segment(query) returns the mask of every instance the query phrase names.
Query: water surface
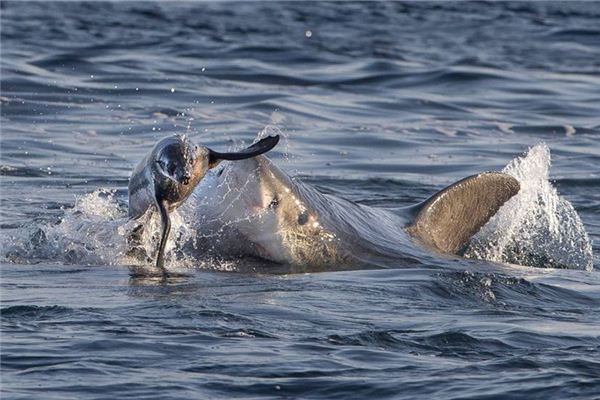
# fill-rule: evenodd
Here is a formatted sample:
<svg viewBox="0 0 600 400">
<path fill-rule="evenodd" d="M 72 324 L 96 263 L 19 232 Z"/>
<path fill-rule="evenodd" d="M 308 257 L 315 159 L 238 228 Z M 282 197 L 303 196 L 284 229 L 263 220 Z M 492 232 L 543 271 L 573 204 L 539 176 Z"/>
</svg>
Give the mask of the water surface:
<svg viewBox="0 0 600 400">
<path fill-rule="evenodd" d="M 600 391 L 600 277 L 597 272 L 600 234 L 600 32 L 598 3 L 229 3 L 1 2 L 1 244 L 2 397 L 7 399 L 54 398 L 495 398 L 594 398 Z M 126 189 L 130 171 L 159 137 L 184 132 L 196 141 L 218 149 L 237 148 L 252 141 L 258 133 L 280 132 L 285 137 L 270 157 L 288 173 L 324 190 L 370 206 L 399 207 L 416 203 L 454 181 L 485 170 L 499 170 L 530 147 L 545 141 L 552 155 L 550 178 L 560 195 L 572 204 L 592 242 L 594 270 L 539 268 L 425 255 L 411 268 L 400 262 L 388 269 L 282 275 L 222 272 L 224 265 L 185 266 L 186 276 L 160 281 L 119 263 L 98 226 L 119 218 L 126 208 Z M 47 241 L 51 233 L 64 240 Z"/>
</svg>

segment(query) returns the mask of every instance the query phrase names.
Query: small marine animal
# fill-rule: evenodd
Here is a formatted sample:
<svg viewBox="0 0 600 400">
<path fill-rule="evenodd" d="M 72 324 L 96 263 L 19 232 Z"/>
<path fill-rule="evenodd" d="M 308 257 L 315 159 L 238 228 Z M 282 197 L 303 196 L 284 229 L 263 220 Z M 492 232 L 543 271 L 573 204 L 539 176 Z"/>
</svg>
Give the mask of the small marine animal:
<svg viewBox="0 0 600 400">
<path fill-rule="evenodd" d="M 223 153 L 215 151 L 207 147 L 195 145 L 185 136 L 175 135 L 161 139 L 138 164 L 132 173 L 128 186 L 129 208 L 129 218 L 138 219 L 150 209 L 155 209 L 161 214 L 162 232 L 156 259 L 156 266 L 164 271 L 164 249 L 170 232 L 171 224 L 169 216 L 169 212 L 180 206 L 192 193 L 197 185 L 211 168 L 215 167 L 223 160 L 242 160 L 257 156 L 270 150 L 279 142 L 279 136 L 271 136 L 264 138 L 251 146 L 239 152 Z"/>
</svg>

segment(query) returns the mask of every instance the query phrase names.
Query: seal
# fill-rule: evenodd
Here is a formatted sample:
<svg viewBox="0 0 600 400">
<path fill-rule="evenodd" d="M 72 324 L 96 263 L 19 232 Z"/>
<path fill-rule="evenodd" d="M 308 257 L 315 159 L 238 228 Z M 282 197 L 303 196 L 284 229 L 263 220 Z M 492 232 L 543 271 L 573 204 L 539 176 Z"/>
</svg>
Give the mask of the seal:
<svg viewBox="0 0 600 400">
<path fill-rule="evenodd" d="M 174 135 L 163 139 L 156 143 L 150 152 L 141 160 L 133 171 L 129 181 L 128 189 L 129 207 L 128 213 L 131 219 L 138 219 L 149 210 L 154 209 L 160 213 L 162 229 L 156 260 L 156 266 L 164 272 L 164 250 L 171 228 L 169 213 L 181 205 L 192 193 L 197 185 L 211 168 L 215 167 L 223 160 L 242 160 L 257 156 L 270 150 L 279 142 L 279 136 L 268 136 L 242 151 L 230 153 L 223 153 L 215 151 L 207 147 L 195 145 L 187 137 L 180 135 Z"/>
</svg>

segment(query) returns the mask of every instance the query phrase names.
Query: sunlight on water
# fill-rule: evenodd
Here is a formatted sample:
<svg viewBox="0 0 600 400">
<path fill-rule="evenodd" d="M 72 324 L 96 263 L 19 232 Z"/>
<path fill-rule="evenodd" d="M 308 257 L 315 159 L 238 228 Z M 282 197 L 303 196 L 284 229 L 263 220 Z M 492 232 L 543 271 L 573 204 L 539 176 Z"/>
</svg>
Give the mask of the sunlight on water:
<svg viewBox="0 0 600 400">
<path fill-rule="evenodd" d="M 574 268 L 591 270 L 593 266 L 592 249 L 591 243 L 579 216 L 569 201 L 559 195 L 549 180 L 549 169 L 551 164 L 550 151 L 547 145 L 540 144 L 530 148 L 526 155 L 514 159 L 502 170 L 517 179 L 521 184 L 521 190 L 515 197 L 509 200 L 472 240 L 464 255 L 469 258 L 477 258 L 533 266 L 561 268 Z"/>
</svg>

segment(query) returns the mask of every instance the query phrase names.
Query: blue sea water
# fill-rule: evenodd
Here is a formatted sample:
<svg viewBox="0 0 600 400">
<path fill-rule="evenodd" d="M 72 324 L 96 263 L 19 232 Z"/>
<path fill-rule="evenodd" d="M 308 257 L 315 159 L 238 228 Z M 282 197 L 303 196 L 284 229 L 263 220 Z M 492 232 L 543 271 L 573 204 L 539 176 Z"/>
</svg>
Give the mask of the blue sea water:
<svg viewBox="0 0 600 400">
<path fill-rule="evenodd" d="M 244 2 L 5 2 L 0 2 L 1 34 L 0 274 L 1 326 L 1 395 L 2 399 L 364 398 L 581 398 L 600 398 L 600 166 L 600 3 L 590 2 L 420 2 L 416 3 Z M 574 208 L 593 246 L 588 269 L 560 269 L 430 255 L 409 266 L 400 261 L 389 268 L 300 274 L 232 273 L 228 265 L 187 262 L 183 275 L 164 280 L 142 274 L 116 257 L 111 229 L 126 210 L 128 176 L 135 165 L 162 136 L 183 132 L 195 141 L 221 150 L 251 143 L 258 133 L 282 133 L 283 141 L 270 156 L 282 169 L 323 191 L 376 207 L 401 207 L 419 202 L 457 179 L 486 170 L 500 170 L 531 147 L 544 142 L 551 154 L 550 182 Z M 534 148 L 541 165 L 548 162 L 543 145 Z"/>
</svg>

